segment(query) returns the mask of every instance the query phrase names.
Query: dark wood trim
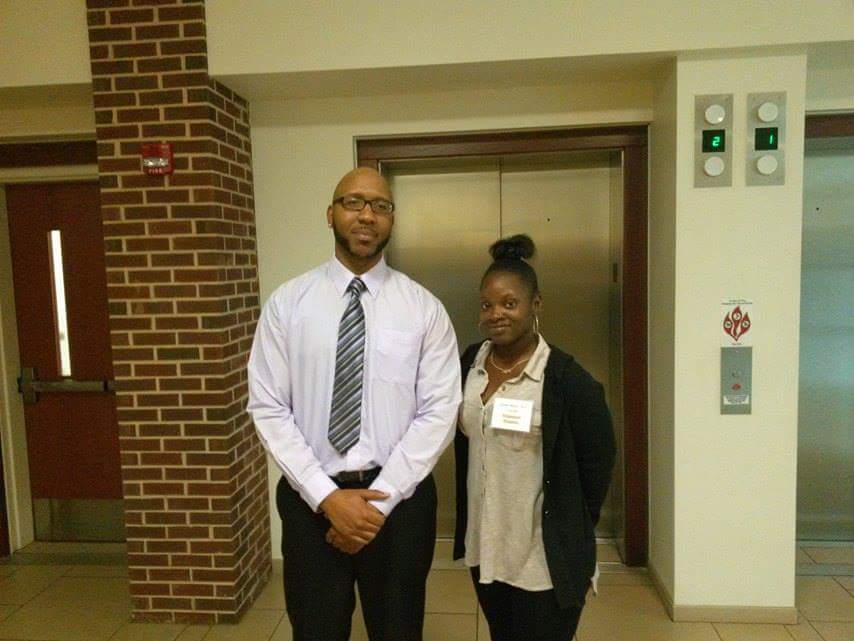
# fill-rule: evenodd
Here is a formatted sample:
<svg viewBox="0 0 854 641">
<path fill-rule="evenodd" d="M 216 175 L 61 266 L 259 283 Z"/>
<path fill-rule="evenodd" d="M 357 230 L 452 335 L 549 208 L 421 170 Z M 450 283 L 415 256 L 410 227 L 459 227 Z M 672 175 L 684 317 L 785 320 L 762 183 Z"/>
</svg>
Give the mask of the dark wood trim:
<svg viewBox="0 0 854 641">
<path fill-rule="evenodd" d="M 814 138 L 845 137 L 854 136 L 854 113 L 842 113 L 838 114 L 821 114 L 807 115 L 805 119 L 805 138 L 809 139 Z"/>
<path fill-rule="evenodd" d="M 582 150 L 621 150 L 623 154 L 624 205 L 623 274 L 624 467 L 625 491 L 625 563 L 630 566 L 646 565 L 648 544 L 647 384 L 647 258 L 648 138 L 646 125 L 621 126 L 500 132 L 356 139 L 357 165 L 380 169 L 384 163 L 400 160 L 463 157 Z"/>
<path fill-rule="evenodd" d="M 10 143 L 0 144 L 0 168 L 37 167 L 52 166 L 97 164 L 97 157 L 96 142 L 92 140 L 80 140 L 78 141 L 25 143 Z"/>
<path fill-rule="evenodd" d="M 8 515 L 6 499 L 6 491 L 4 471 L 2 443 L 0 443 L 0 557 L 5 557 L 11 555 L 10 538 L 8 524 Z"/>
<path fill-rule="evenodd" d="M 648 518 L 647 353 L 647 267 L 648 263 L 647 236 L 648 161 L 646 147 L 628 147 L 623 150 L 623 196 L 624 200 L 622 313 L 624 454 L 625 464 L 624 475 L 625 563 L 631 566 L 646 565 L 648 544 Z"/>
<path fill-rule="evenodd" d="M 477 156 L 600 149 L 615 149 L 647 146 L 647 127 L 634 125 L 590 128 L 552 129 L 533 131 L 521 131 L 380 138 L 357 139 L 358 165 L 378 167 L 378 163 L 396 160 L 472 156 Z"/>
</svg>

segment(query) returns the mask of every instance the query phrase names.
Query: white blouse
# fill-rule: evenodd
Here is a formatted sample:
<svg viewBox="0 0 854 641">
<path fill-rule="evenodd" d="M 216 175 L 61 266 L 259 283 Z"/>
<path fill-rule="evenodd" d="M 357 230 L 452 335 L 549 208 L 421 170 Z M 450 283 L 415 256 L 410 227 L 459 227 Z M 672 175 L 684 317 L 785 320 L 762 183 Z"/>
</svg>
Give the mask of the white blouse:
<svg viewBox="0 0 854 641">
<path fill-rule="evenodd" d="M 542 533 L 543 472 L 542 431 L 542 401 L 543 375 L 551 349 L 541 336 L 536 348 L 522 373 L 502 384 L 484 404 L 480 398 L 488 383 L 485 362 L 491 348 L 491 341 L 484 342 L 467 377 L 460 414 L 460 429 L 469 438 L 468 495 L 468 528 L 465 541 L 466 548 L 465 563 L 468 567 L 480 566 L 480 583 L 502 582 L 529 591 L 547 590 L 553 588 L 546 562 Z M 533 401 L 532 423 L 529 433 L 491 428 L 493 408 L 496 398 Z"/>
</svg>

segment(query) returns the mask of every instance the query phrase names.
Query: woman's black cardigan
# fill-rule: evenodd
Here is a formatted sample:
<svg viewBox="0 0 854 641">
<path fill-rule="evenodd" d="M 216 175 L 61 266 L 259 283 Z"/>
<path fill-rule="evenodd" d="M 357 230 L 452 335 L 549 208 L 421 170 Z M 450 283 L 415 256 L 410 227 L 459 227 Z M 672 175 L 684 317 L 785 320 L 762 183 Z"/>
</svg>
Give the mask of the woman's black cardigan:
<svg viewBox="0 0 854 641">
<path fill-rule="evenodd" d="M 563 608 L 582 605 L 595 568 L 596 550 L 594 530 L 610 483 L 615 454 L 615 444 L 610 414 L 605 403 L 603 387 L 570 356 L 551 345 L 551 350 L 544 373 L 542 409 L 543 457 L 543 480 L 542 527 L 546 561 L 559 605 Z M 464 558 L 467 514 L 468 439 L 458 428 L 455 439 L 456 469 L 456 523 L 454 559 Z M 481 344 L 468 346 L 461 359 L 464 384 Z"/>
</svg>

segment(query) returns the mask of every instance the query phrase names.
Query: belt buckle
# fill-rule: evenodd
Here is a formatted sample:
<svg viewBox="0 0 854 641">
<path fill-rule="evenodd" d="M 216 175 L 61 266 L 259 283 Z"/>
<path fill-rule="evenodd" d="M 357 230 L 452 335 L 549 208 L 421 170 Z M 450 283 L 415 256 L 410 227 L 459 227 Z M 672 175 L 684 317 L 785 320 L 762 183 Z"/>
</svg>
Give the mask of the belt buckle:
<svg viewBox="0 0 854 641">
<path fill-rule="evenodd" d="M 345 471 L 340 473 L 335 477 L 338 481 L 343 483 L 364 482 L 376 471 L 376 468 L 368 470 L 363 470 Z"/>
</svg>

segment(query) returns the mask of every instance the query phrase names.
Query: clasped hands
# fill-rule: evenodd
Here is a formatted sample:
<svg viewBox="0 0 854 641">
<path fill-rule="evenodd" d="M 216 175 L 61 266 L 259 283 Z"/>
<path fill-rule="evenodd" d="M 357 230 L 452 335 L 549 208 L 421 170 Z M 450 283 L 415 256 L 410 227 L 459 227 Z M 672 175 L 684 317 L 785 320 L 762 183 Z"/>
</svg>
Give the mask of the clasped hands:
<svg viewBox="0 0 854 641">
<path fill-rule="evenodd" d="M 364 489 L 336 489 L 321 502 L 319 506 L 332 525 L 326 535 L 326 541 L 342 552 L 353 555 L 357 553 L 375 538 L 386 520 L 384 514 L 368 502 L 372 500 L 380 500 L 388 498 L 388 494 L 376 490 Z"/>
</svg>

